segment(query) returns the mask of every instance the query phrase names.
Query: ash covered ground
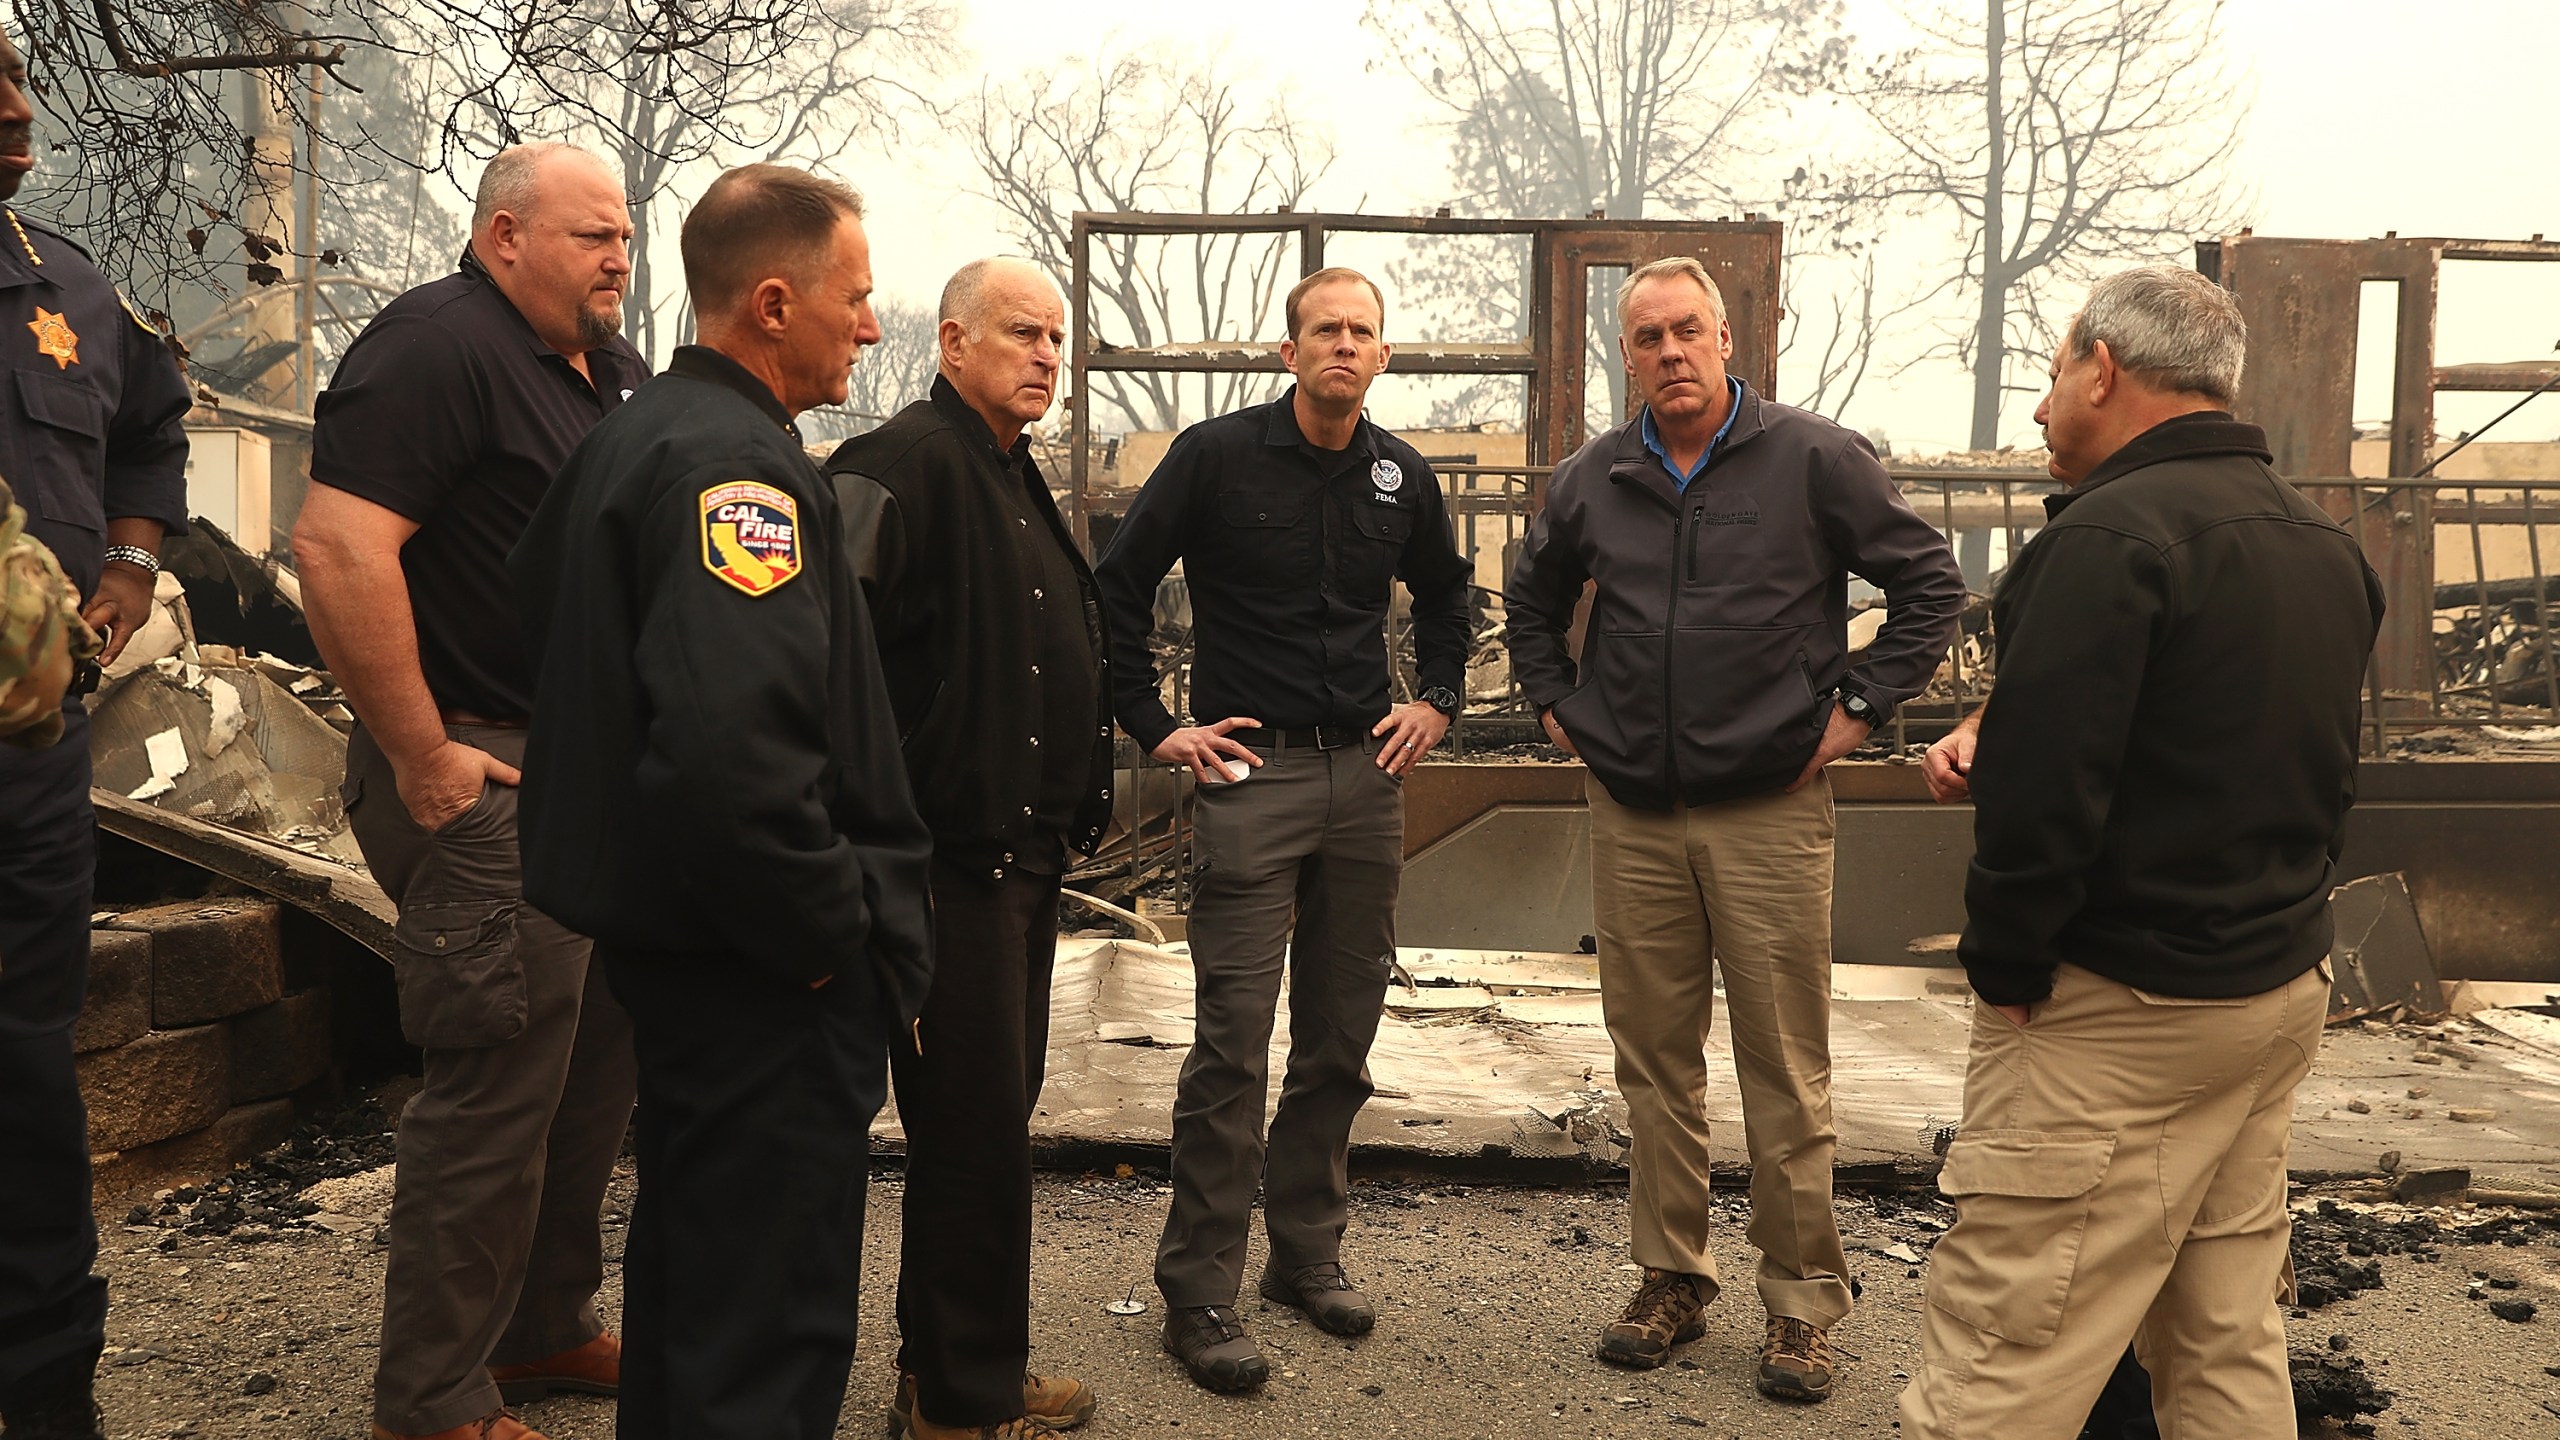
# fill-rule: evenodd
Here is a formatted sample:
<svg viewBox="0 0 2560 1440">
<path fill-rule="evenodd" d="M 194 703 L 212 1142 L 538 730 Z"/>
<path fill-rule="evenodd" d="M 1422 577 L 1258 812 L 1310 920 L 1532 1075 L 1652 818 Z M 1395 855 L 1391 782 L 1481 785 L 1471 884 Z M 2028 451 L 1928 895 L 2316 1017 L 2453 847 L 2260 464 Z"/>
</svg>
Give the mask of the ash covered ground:
<svg viewBox="0 0 2560 1440">
<path fill-rule="evenodd" d="M 1836 1398 L 1809 1410 L 1777 1405 L 1750 1391 L 1760 1323 L 1739 1195 L 1723 1204 L 1717 1248 L 1728 1286 L 1705 1337 L 1656 1373 L 1619 1372 L 1590 1359 L 1590 1343 L 1636 1281 L 1624 1254 L 1627 1214 L 1623 1188 L 1556 1189 L 1367 1179 L 1356 1184 L 1346 1259 L 1381 1307 L 1379 1331 L 1357 1343 L 1334 1338 L 1248 1295 L 1242 1310 L 1276 1367 L 1266 1393 L 1241 1400 L 1196 1391 L 1159 1352 L 1149 1265 L 1167 1197 L 1161 1176 L 1137 1173 L 1040 1178 L 1033 1366 L 1088 1378 L 1104 1399 L 1090 1436 L 1233 1437 L 1892 1436 L 1895 1396 L 1913 1364 L 1928 1252 L 1954 1214 L 1931 1194 L 1844 1194 L 1839 1214 L 1864 1297 L 1835 1336 L 1845 1364 Z M 379 1226 L 390 1197 L 388 1115 L 396 1090 L 309 1126 L 284 1148 L 214 1184 L 101 1200 L 102 1260 L 114 1299 L 100 1393 L 115 1437 L 305 1437 L 356 1440 L 365 1435 L 384 1257 Z M 2289 1320 L 2306 1433 L 2493 1440 L 2560 1433 L 2560 1213 L 2410 1208 L 2308 1198 L 2298 1219 L 2297 1260 L 2309 1304 Z M 866 1249 L 865 1334 L 840 1435 L 876 1437 L 893 1376 L 891 1307 L 901 1182 L 892 1168 L 874 1178 Z M 610 1402 L 563 1397 L 525 1413 L 555 1440 L 603 1440 L 613 1434 Z M 617 1261 L 634 1183 L 627 1160 L 608 1200 L 608 1253 Z M 1103 1308 L 1133 1291 L 1149 1312 L 1121 1318 Z M 619 1271 L 609 1268 L 605 1306 L 617 1308 Z"/>
</svg>

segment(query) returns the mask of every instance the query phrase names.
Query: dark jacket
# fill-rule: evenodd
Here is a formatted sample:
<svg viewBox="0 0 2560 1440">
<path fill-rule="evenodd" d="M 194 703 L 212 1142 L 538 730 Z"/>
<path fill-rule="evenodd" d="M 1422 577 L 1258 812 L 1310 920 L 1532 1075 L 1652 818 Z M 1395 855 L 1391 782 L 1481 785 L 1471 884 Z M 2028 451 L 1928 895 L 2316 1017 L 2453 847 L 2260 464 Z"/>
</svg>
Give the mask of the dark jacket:
<svg viewBox="0 0 2560 1440">
<path fill-rule="evenodd" d="M 770 392 L 743 368 L 707 348 L 679 347 L 672 366 L 600 423 L 571 455 L 510 560 L 537 686 L 520 812 L 526 899 L 573 929 L 622 948 L 706 954 L 797 982 L 871 968 L 902 1025 L 919 1010 L 929 977 L 928 833 L 914 810 L 860 590 L 841 547 L 837 501 Z"/>
<path fill-rule="evenodd" d="M 1729 436 L 1684 493 L 1642 443 L 1641 415 L 1596 437 L 1556 468 L 1506 589 L 1506 634 L 1514 676 L 1531 704 L 1552 710 L 1592 773 L 1620 805 L 1658 811 L 1777 791 L 1792 782 L 1815 752 L 1845 677 L 1882 708 L 1918 694 L 1942 661 L 1967 595 L 1948 543 L 1911 509 L 1862 437 L 1819 416 L 1765 400 L 1745 386 Z M 1846 582 L 1853 573 L 1886 591 L 1890 618 L 1854 668 L 1848 664 Z M 1586 580 L 1598 582 L 1578 667 L 1566 652 L 1566 633 Z"/>
<path fill-rule="evenodd" d="M 873 432 L 842 442 L 826 465 L 843 510 L 847 546 L 871 606 L 882 664 L 919 807 L 942 849 L 967 863 L 1001 865 L 1029 845 L 1043 778 L 1043 752 L 1024 744 L 1024 719 L 1044 714 L 1034 669 L 1041 633 L 1029 596 L 1044 568 L 1035 546 L 1056 544 L 1076 573 L 1097 675 L 1095 712 L 1083 734 L 1044 737 L 1049 744 L 1082 743 L 1092 752 L 1086 793 L 1063 840 L 1076 851 L 1092 853 L 1111 817 L 1112 736 L 1101 612 L 1092 574 L 1056 509 L 1022 438 L 1010 453 L 998 448 L 992 431 L 947 382 L 937 376 L 928 399 L 914 402 Z M 1027 495 L 1047 534 L 1029 534 L 1008 503 L 1007 490 Z"/>
<path fill-rule="evenodd" d="M 2031 1004 L 2049 995 L 2055 964 L 2065 960 L 2134 987 L 2186 998 L 2244 997 L 2278 988 L 2319 962 L 2331 944 L 2328 892 L 2355 786 L 2360 689 L 2383 610 L 2382 590 L 2350 534 L 2275 475 L 2262 430 L 2211 412 L 2166 422 L 2126 445 L 2073 490 L 2047 499 L 2052 521 L 2021 553 L 1996 597 L 1997 674 L 1970 776 L 1977 833 L 1960 954 L 1977 992 L 1992 1003 Z"/>
<path fill-rule="evenodd" d="M 1325 451 L 1308 442 L 1296 421 L 1294 385 L 1277 399 L 1195 424 L 1179 435 L 1131 505 L 1097 568 L 1117 658 L 1111 675 L 1120 725 L 1150 754 L 1181 724 L 1165 705 L 1150 641 L 1158 584 L 1177 560 L 1183 564 L 1195 629 L 1189 710 L 1195 724 L 1249 716 L 1270 729 L 1332 725 L 1369 729 L 1391 709 L 1391 662 L 1383 630 L 1398 579 L 1411 593 L 1409 630 L 1420 688 L 1463 693 L 1468 652 L 1468 560 L 1456 550 L 1438 479 L 1413 447 L 1364 417 L 1344 450 Z"/>
</svg>

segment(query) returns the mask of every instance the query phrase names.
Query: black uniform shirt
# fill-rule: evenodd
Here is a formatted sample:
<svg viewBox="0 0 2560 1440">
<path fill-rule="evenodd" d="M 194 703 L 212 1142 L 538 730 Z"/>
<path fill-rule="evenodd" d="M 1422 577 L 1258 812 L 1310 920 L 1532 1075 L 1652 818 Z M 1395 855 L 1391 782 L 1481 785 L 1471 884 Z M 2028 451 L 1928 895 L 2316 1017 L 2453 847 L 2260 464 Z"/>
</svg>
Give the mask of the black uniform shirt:
<svg viewBox="0 0 2560 1440">
<path fill-rule="evenodd" d="M 511 558 L 537 685 L 520 801 L 525 898 L 581 933 L 621 949 L 668 952 L 802 982 L 869 967 L 902 1028 L 919 1008 L 930 975 L 929 834 L 916 812 L 861 590 L 843 551 L 837 503 L 770 389 L 741 365 L 711 349 L 689 346 L 576 448 Z"/>
<path fill-rule="evenodd" d="M 401 556 L 415 620 L 422 673 L 438 705 L 495 720 L 529 715 L 533 698 L 505 562 L 565 459 L 590 429 L 648 378 L 647 363 L 619 337 L 585 355 L 592 382 L 539 337 L 468 250 L 457 273 L 412 289 L 385 306 L 350 348 L 316 405 L 311 478 L 384 507 L 420 524 Z"/>
<path fill-rule="evenodd" d="M 84 599 L 94 595 L 101 575 L 109 519 L 156 519 L 173 535 L 187 528 L 185 418 L 192 401 L 176 361 L 159 335 L 140 322 L 78 244 L 0 205 L 0 363 L 7 371 L 0 395 L 0 469 L 29 515 L 28 533 L 49 546 Z"/>
<path fill-rule="evenodd" d="M 1040 629 L 1034 675 L 1040 682 L 1042 736 L 1055 738 L 1045 745 L 1035 823 L 1039 848 L 1025 861 L 1044 871 L 1064 864 L 1068 836 L 1091 780 L 1093 748 L 1082 742 L 1100 706 L 1097 626 L 1086 616 L 1081 579 L 1062 548 L 1036 515 L 1027 487 L 1044 483 L 1021 445 L 1012 471 L 1018 484 L 1005 496 L 1026 532 L 1035 535 L 1040 564 L 1029 599 Z"/>
<path fill-rule="evenodd" d="M 1422 687 L 1462 688 L 1468 638 L 1467 561 L 1457 552 L 1435 476 L 1413 448 L 1363 418 L 1348 449 L 1327 452 L 1307 442 L 1294 419 L 1294 387 L 1277 400 L 1194 425 L 1179 435 L 1125 517 L 1096 573 L 1108 622 L 1116 713 L 1123 728 L 1150 752 L 1179 726 L 1163 704 L 1149 643 L 1156 587 L 1176 559 L 1183 561 L 1194 615 L 1193 716 L 1200 723 L 1247 715 L 1268 727 L 1371 726 L 1390 709 L 1389 671 L 1383 631 L 1394 579 L 1411 590 L 1414 646 Z"/>
</svg>

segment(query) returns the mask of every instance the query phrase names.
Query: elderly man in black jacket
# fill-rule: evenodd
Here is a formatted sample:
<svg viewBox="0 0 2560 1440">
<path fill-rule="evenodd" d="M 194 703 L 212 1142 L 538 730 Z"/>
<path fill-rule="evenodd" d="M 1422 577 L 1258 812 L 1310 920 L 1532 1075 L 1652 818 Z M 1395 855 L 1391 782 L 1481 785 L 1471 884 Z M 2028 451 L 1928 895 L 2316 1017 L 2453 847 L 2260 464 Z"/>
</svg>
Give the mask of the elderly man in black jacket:
<svg viewBox="0 0 2560 1440">
<path fill-rule="evenodd" d="M 1974 798 L 1976 841 L 1960 955 L 1977 996 L 1962 1123 L 1939 1180 L 1960 1216 L 1932 1257 L 1921 1366 L 1901 1400 L 1902 1433 L 1917 1440 L 2074 1436 L 2129 1341 L 2151 1373 L 2155 1416 L 2167 1440 L 2293 1434 L 2294 1415 L 2278 1289 L 2289 1242 L 2286 1163 L 2293 1095 L 2319 1045 L 2329 995 L 2330 891 L 2356 778 L 2359 693 L 2384 602 L 2351 534 L 2273 473 L 2264 432 L 2232 418 L 2247 336 L 2232 297 L 2195 272 L 2154 265 L 2102 280 L 2069 330 L 2038 413 L 2063 493 L 2047 499 L 2050 522 L 2017 558 L 1996 599 L 1999 677 L 1984 712 L 1931 750 L 1924 770 L 1940 799 Z"/>
<path fill-rule="evenodd" d="M 1091 574 L 1053 503 L 1023 430 L 1048 412 L 1059 373 L 1065 310 L 1056 285 L 1029 262 L 994 258 L 965 265 L 945 286 L 938 332 L 939 374 L 930 392 L 875 431 L 842 444 L 827 464 L 844 512 L 849 555 L 868 594 L 913 788 L 934 835 L 936 973 L 911 1053 L 899 1053 L 893 1075 L 908 1146 L 898 1313 L 902 1342 L 892 1420 L 916 1440 L 953 1436 L 1032 1437 L 1084 1423 L 1096 1402 L 1081 1382 L 1027 1372 L 1032 1172 L 1027 1127 L 1043 1080 L 1060 887 L 1071 853 L 1091 853 L 1110 815 L 1111 747 L 1100 611 Z"/>
<path fill-rule="evenodd" d="M 537 682 L 521 797 L 525 899 L 593 939 L 629 1017 L 638 1069 L 638 1194 L 624 1265 L 625 1329 L 618 1428 L 622 1440 L 818 1440 L 835 1435 L 855 1339 L 869 1125 L 884 1099 L 887 1050 L 907 1046 L 930 970 L 926 834 L 908 790 L 860 588 L 841 552 L 836 497 L 802 449 L 793 417 L 816 404 L 842 404 L 853 358 L 878 336 L 860 198 L 844 187 L 789 167 L 753 164 L 721 175 L 684 221 L 680 248 L 701 337 L 587 435 L 550 488 L 510 563 Z M 472 952 L 468 921 L 454 922 L 455 964 Z"/>
<path fill-rule="evenodd" d="M 1554 738 L 1589 765 L 1593 887 L 1604 1011 L 1632 1129 L 1631 1249 L 1646 1276 L 1597 1349 L 1602 1360 L 1639 1369 L 1662 1365 L 1672 1345 L 1699 1337 L 1720 1284 L 1709 1241 L 1705 1034 L 1714 1009 L 1710 954 L 1723 972 L 1752 1176 L 1751 1242 L 1759 1249 L 1758 1292 L 1767 1312 L 1758 1386 L 1778 1398 L 1817 1402 L 1830 1392 L 1833 1364 L 1825 1334 L 1851 1307 L 1846 1262 L 1833 1214 L 1828 1022 L 1834 824 L 1826 766 L 1853 748 L 1936 671 L 1966 598 L 1948 544 L 1910 509 L 1864 439 L 1821 417 L 1767 400 L 1725 369 L 1733 341 L 1717 289 L 1700 262 L 1682 255 L 1636 268 L 1619 294 L 1622 355 L 1646 403 L 1636 418 L 1597 437 L 1558 467 L 1505 595 L 1513 671 Z M 1854 573 L 1885 590 L 1889 620 L 1861 655 L 1846 650 L 1847 579 Z M 1569 660 L 1564 639 L 1586 581 L 1597 582 L 1582 651 Z"/>
</svg>

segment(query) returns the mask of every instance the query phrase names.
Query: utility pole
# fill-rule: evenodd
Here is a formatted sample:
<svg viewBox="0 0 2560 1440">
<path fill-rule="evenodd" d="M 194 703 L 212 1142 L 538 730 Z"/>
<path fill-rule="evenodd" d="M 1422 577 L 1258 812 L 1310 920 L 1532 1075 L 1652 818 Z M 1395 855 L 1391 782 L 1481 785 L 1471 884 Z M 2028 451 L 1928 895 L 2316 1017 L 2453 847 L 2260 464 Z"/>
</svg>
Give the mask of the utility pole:
<svg viewBox="0 0 2560 1440">
<path fill-rule="evenodd" d="M 244 353 L 265 355 L 269 362 L 254 376 L 246 377 L 253 398 L 269 404 L 290 405 L 298 398 L 299 381 L 287 368 L 298 347 L 294 295 L 281 287 L 281 264 L 298 250 L 294 187 L 294 141 L 286 98 L 292 78 L 288 72 L 253 70 L 243 72 L 243 134 L 247 141 L 250 184 L 241 219 L 249 263 L 244 277 L 254 300 L 244 323 Z"/>
<path fill-rule="evenodd" d="M 304 201 L 301 212 L 302 232 L 294 249 L 299 261 L 298 348 L 297 376 L 302 410 L 309 413 L 315 410 L 318 387 L 316 371 L 315 333 L 319 300 L 318 293 L 319 244 L 316 237 L 319 212 L 318 127 L 326 72 L 321 67 L 309 67 L 309 87 L 304 129 Z"/>
</svg>

